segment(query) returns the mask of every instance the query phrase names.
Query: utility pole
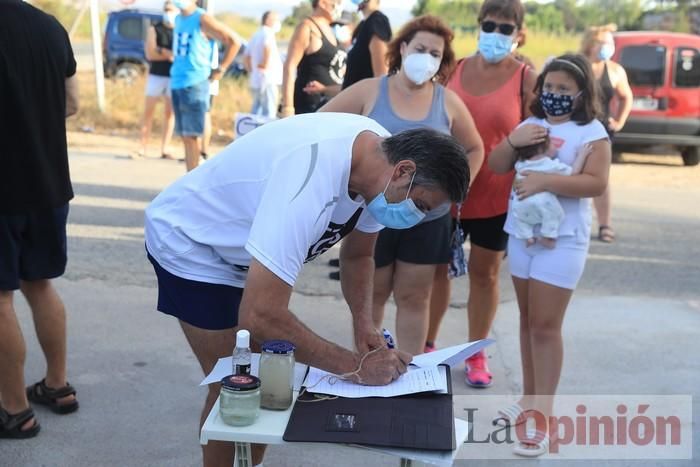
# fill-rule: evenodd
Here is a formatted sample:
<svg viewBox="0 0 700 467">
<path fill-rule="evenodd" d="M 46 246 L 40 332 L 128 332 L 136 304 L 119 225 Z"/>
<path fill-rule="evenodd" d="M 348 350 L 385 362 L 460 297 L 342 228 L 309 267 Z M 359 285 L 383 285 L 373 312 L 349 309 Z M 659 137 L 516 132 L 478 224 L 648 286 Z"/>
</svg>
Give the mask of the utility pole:
<svg viewBox="0 0 700 467">
<path fill-rule="evenodd" d="M 100 112 L 104 114 L 105 108 L 105 89 L 103 63 L 102 48 L 100 33 L 99 10 L 98 0 L 90 0 L 90 10 L 91 30 L 95 78 L 97 104 Z"/>
</svg>

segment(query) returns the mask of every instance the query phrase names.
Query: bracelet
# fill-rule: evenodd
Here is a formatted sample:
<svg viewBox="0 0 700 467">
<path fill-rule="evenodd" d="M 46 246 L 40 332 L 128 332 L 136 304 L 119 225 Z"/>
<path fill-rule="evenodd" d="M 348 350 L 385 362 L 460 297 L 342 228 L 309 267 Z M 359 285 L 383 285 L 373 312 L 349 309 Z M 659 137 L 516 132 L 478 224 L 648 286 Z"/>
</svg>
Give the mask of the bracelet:
<svg viewBox="0 0 700 467">
<path fill-rule="evenodd" d="M 514 145 L 513 144 L 510 139 L 510 135 L 507 135 L 506 138 L 506 140 L 513 150 L 517 151 L 519 148 Z"/>
</svg>

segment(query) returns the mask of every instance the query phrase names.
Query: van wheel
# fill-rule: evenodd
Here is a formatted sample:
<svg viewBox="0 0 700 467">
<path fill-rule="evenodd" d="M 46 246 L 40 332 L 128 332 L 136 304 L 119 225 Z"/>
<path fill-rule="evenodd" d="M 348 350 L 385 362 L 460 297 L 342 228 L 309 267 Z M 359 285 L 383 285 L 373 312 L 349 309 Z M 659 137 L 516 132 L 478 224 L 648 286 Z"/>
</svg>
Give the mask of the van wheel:
<svg viewBox="0 0 700 467">
<path fill-rule="evenodd" d="M 617 150 L 613 149 L 612 152 L 612 163 L 613 163 L 617 164 L 622 162 L 622 151 Z"/>
<path fill-rule="evenodd" d="M 683 159 L 684 166 L 697 166 L 700 162 L 700 147 L 688 147 L 683 150 L 681 154 Z"/>
</svg>

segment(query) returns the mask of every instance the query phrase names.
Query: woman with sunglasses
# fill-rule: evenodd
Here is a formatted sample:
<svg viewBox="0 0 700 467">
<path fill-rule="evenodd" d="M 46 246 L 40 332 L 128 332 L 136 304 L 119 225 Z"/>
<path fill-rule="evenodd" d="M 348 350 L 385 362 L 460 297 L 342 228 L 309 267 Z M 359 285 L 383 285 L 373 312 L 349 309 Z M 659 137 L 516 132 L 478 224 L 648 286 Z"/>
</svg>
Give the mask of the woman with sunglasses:
<svg viewBox="0 0 700 467">
<path fill-rule="evenodd" d="M 484 145 L 486 162 L 492 149 L 530 113 L 528 109 L 536 79 L 536 73 L 512 55 L 517 46 L 518 33 L 522 30 L 525 11 L 519 0 L 485 0 L 478 17 L 480 27 L 477 53 L 461 60 L 447 85 L 463 100 L 472 115 Z M 503 230 L 514 173 L 496 174 L 488 168 L 485 162 L 470 188 L 469 194 L 458 214 L 454 209 L 453 214 L 470 240 L 471 246 L 468 265 L 469 277 L 469 297 L 467 307 L 469 341 L 487 338 L 494 319 L 499 299 L 498 288 L 499 269 L 506 249 L 508 236 Z M 432 351 L 440 322 L 449 304 L 450 284 L 447 274 L 447 266 L 440 266 L 436 272 L 431 303 L 431 320 L 426 351 Z M 486 354 L 482 351 L 466 360 L 465 382 L 470 386 L 484 389 L 492 384 L 492 375 L 488 368 Z"/>
<path fill-rule="evenodd" d="M 471 178 L 479 171 L 483 160 L 483 147 L 470 113 L 457 95 L 440 84 L 449 74 L 454 62 L 454 53 L 451 45 L 453 34 L 449 27 L 439 18 L 427 15 L 416 18 L 405 25 L 389 45 L 387 56 L 389 75 L 362 80 L 347 88 L 325 105 L 319 111 L 353 113 L 369 116 L 393 134 L 410 129 L 427 127 L 453 136 L 463 145 L 468 155 Z M 450 205 L 446 204 L 428 211 L 422 222 L 410 229 L 386 228 L 379 233 L 375 249 L 375 266 L 373 306 L 374 326 L 381 327 L 385 304 L 393 292 L 397 308 L 396 324 L 398 348 L 413 355 L 423 353 L 427 332 L 430 296 L 437 265 L 450 262 L 450 244 L 451 226 Z M 418 209 L 427 210 L 426 206 L 418 205 Z"/>
</svg>

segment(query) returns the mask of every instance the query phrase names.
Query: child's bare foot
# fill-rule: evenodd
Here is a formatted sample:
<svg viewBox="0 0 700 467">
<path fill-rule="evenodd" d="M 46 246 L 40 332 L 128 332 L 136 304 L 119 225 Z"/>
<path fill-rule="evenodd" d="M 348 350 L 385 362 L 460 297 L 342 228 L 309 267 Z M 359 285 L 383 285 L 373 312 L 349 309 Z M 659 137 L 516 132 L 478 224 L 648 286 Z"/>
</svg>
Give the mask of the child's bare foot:
<svg viewBox="0 0 700 467">
<path fill-rule="evenodd" d="M 530 238 L 526 240 L 526 247 L 529 247 L 535 244 L 536 240 L 535 238 Z"/>
<path fill-rule="evenodd" d="M 540 242 L 543 246 L 547 248 L 552 249 L 556 246 L 556 239 L 554 238 L 542 237 L 541 239 L 540 237 Z"/>
</svg>

